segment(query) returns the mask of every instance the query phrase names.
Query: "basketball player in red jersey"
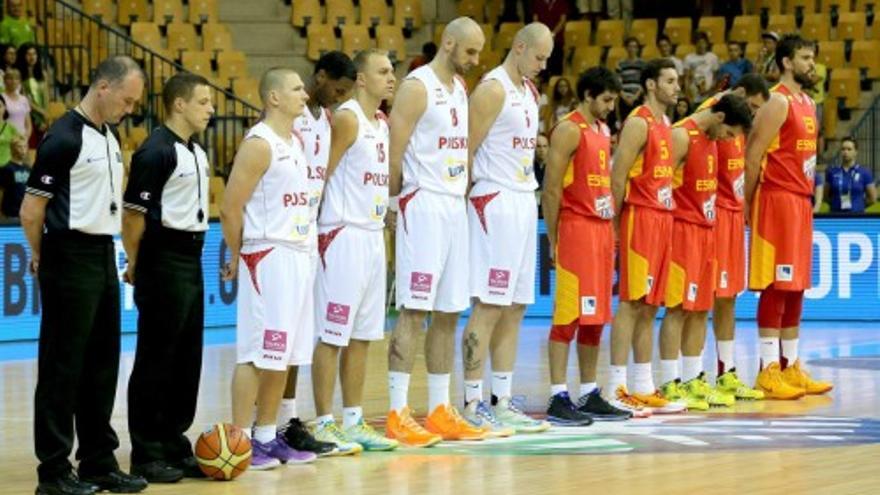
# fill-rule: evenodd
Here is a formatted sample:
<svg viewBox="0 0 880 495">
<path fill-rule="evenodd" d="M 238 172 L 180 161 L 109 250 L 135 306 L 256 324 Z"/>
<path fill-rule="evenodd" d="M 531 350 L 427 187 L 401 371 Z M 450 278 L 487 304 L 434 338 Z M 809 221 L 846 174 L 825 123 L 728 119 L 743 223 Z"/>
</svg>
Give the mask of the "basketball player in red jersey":
<svg viewBox="0 0 880 495">
<path fill-rule="evenodd" d="M 701 359 L 706 333 L 708 314 L 714 300 L 716 195 L 718 170 L 718 155 L 716 141 L 720 139 L 732 139 L 743 134 L 751 125 L 751 113 L 745 100 L 733 94 L 727 94 L 718 99 L 716 103 L 675 124 L 672 134 L 674 163 L 678 165 L 673 182 L 676 207 L 673 213 L 672 254 L 665 295 L 666 313 L 660 330 L 661 392 L 665 398 L 686 404 L 689 409 L 707 410 L 710 405 L 729 406 L 735 402 L 734 396 L 714 389 L 706 382 Z M 682 357 L 680 370 L 679 352 Z"/>
<path fill-rule="evenodd" d="M 821 394 L 832 390 L 832 384 L 813 380 L 798 360 L 798 339 L 804 292 L 811 284 L 812 234 L 812 198 L 816 163 L 818 126 L 814 102 L 804 90 L 811 88 L 815 69 L 815 49 L 813 43 L 796 35 L 785 35 L 776 47 L 776 62 L 782 74 L 779 83 L 771 91 L 771 98 L 758 112 L 746 148 L 746 201 L 751 228 L 749 288 L 761 292 L 758 310 L 761 367 L 756 386 L 769 399 L 795 399 L 807 394 Z"/>
<path fill-rule="evenodd" d="M 665 113 L 668 107 L 676 104 L 679 91 L 678 76 L 674 65 L 668 58 L 649 61 L 642 73 L 641 82 L 646 95 L 645 103 L 633 110 L 624 123 L 616 150 L 612 172 L 612 191 L 616 215 L 615 223 L 620 240 L 620 306 L 613 320 L 611 340 L 611 368 L 607 390 L 612 396 L 612 404 L 618 407 L 639 408 L 648 407 L 659 413 L 681 412 L 684 407 L 663 398 L 655 388 L 651 372 L 653 322 L 658 308 L 663 300 L 671 248 L 674 206 L 672 184 L 674 167 L 671 146 L 671 127 Z M 626 386 L 626 369 L 630 346 L 634 349 L 635 372 L 633 394 L 628 394 Z"/>
<path fill-rule="evenodd" d="M 551 391 L 547 414 L 550 421 L 563 426 L 588 424 L 595 420 L 625 420 L 632 416 L 631 412 L 612 407 L 601 395 L 596 383 L 596 372 L 601 334 L 604 325 L 610 322 L 614 261 L 613 204 L 611 194 L 611 172 L 610 131 L 603 121 L 614 108 L 622 83 L 614 73 L 603 67 L 596 67 L 588 70 L 580 76 L 576 92 L 581 103 L 577 109 L 564 117 L 552 130 L 542 201 L 542 206 L 556 271 L 556 287 L 553 320 L 548 343 Z M 568 393 L 566 372 L 568 363 L 569 345 L 576 335 L 580 375 L 579 404 L 574 404 Z"/>
</svg>

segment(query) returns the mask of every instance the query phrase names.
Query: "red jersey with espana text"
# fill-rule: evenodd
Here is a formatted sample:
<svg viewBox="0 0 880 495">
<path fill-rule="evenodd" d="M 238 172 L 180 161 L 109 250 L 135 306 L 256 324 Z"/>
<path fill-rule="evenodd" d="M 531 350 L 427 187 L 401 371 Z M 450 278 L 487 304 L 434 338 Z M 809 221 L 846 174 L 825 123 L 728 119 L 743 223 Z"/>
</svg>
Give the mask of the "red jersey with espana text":
<svg viewBox="0 0 880 495">
<path fill-rule="evenodd" d="M 647 138 L 643 149 L 637 158 L 629 173 L 624 201 L 628 204 L 669 211 L 675 208 L 672 189 L 672 181 L 674 169 L 671 150 L 671 127 L 666 116 L 656 119 L 648 106 L 642 105 L 633 110 L 628 118 L 641 118 L 647 122 Z"/>
<path fill-rule="evenodd" d="M 611 173 L 610 130 L 604 123 L 598 120 L 591 126 L 579 111 L 574 111 L 564 117 L 562 121 L 569 121 L 577 125 L 580 131 L 579 144 L 566 169 L 563 182 L 563 193 L 561 201 L 561 210 L 584 216 L 611 220 L 614 215 L 614 205 L 611 193 Z"/>
<path fill-rule="evenodd" d="M 710 227 L 714 225 L 716 216 L 715 210 L 717 183 L 717 166 L 718 160 L 716 142 L 710 139 L 706 133 L 701 130 L 693 119 L 688 118 L 675 125 L 676 128 L 682 128 L 687 131 L 689 143 L 685 164 L 676 171 L 673 182 L 674 190 L 674 199 L 676 207 L 673 213 L 676 220 L 683 221 L 703 226 Z"/>
<path fill-rule="evenodd" d="M 779 190 L 810 197 L 813 193 L 817 151 L 817 133 L 818 129 L 815 106 L 810 96 L 803 92 L 795 94 L 782 84 L 778 84 L 770 91 L 784 96 L 788 102 L 788 109 L 785 121 L 770 144 L 763 162 L 760 180 L 760 187 L 770 190 Z"/>
</svg>

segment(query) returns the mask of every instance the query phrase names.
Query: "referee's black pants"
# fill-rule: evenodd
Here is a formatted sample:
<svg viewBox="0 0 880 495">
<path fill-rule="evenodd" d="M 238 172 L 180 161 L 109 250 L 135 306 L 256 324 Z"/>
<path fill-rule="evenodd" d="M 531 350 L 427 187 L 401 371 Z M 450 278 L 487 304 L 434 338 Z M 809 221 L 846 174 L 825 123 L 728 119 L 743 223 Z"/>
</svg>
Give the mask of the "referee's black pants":
<svg viewBox="0 0 880 495">
<path fill-rule="evenodd" d="M 194 422 L 201 370 L 203 338 L 204 294 L 201 259 L 203 234 L 179 233 L 162 229 L 157 233 L 148 229 L 141 243 L 136 267 L 134 299 L 138 309 L 138 336 L 135 360 L 128 388 L 128 420 L 132 443 L 131 462 L 136 465 L 162 460 L 173 464 L 194 454 L 185 433 Z"/>
<path fill-rule="evenodd" d="M 54 480 L 71 470 L 72 466 L 68 458 L 73 446 L 75 428 L 79 446 L 76 454 L 81 475 L 100 475 L 119 468 L 113 452 L 120 445 L 110 422 L 116 391 L 120 352 L 119 281 L 113 239 L 109 236 L 93 236 L 72 231 L 66 234 L 47 234 L 43 235 L 38 276 L 40 285 L 42 312 L 39 343 L 38 376 L 35 397 L 34 426 L 35 450 L 39 460 L 38 475 L 41 482 Z"/>
</svg>

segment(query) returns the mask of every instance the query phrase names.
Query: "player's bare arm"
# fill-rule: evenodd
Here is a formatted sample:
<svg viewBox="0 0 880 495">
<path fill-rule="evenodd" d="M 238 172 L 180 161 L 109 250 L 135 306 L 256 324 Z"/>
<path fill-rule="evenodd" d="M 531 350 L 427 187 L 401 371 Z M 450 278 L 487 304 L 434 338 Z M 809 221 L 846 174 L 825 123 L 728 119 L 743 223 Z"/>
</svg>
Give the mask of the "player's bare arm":
<svg viewBox="0 0 880 495">
<path fill-rule="evenodd" d="M 244 141 L 241 145 L 236 155 L 220 209 L 220 217 L 224 239 L 229 250 L 230 258 L 223 271 L 223 280 L 233 280 L 237 275 L 237 269 L 242 240 L 243 218 L 244 207 L 252 195 L 258 183 L 269 167 L 271 159 L 271 148 L 267 141 L 257 138 L 252 138 Z"/>
<path fill-rule="evenodd" d="M 35 275 L 39 266 L 41 242 L 46 210 L 50 198 L 47 198 L 28 193 L 23 199 L 19 214 L 22 227 L 32 253 L 31 257 L 30 268 L 31 273 Z"/>
<path fill-rule="evenodd" d="M 624 200 L 626 181 L 631 169 L 642 150 L 647 140 L 647 122 L 641 118 L 630 118 L 625 123 L 620 135 L 617 147 L 614 154 L 613 160 L 611 188 L 615 207 L 615 225 L 618 225 Z"/>
<path fill-rule="evenodd" d="M 502 84 L 496 80 L 488 80 L 478 85 L 469 100 L 468 137 L 468 155 L 469 177 L 472 176 L 473 159 L 475 155 L 501 111 L 505 100 L 505 93 Z"/>
<path fill-rule="evenodd" d="M 354 112 L 347 110 L 343 110 L 334 114 L 331 126 L 331 143 L 325 180 L 329 180 L 337 167 L 346 151 L 353 145 L 357 138 L 359 125 L 357 117 Z"/>
<path fill-rule="evenodd" d="M 142 238 L 146 227 L 145 216 L 143 213 L 127 208 L 123 210 L 122 225 L 122 236 L 123 246 L 128 260 L 126 270 L 123 276 L 124 282 L 134 285 L 134 273 L 137 261 L 140 244 Z"/>
<path fill-rule="evenodd" d="M 407 79 L 401 83 L 396 94 L 389 118 L 390 135 L 389 150 L 389 195 L 393 197 L 399 195 L 402 187 L 402 165 L 404 152 L 419 120 L 425 111 L 427 104 L 427 93 L 423 83 L 414 79 Z"/>
<path fill-rule="evenodd" d="M 580 130 L 577 124 L 567 120 L 558 124 L 551 134 L 550 145 L 548 152 L 541 203 L 549 240 L 551 257 L 555 253 L 558 237 L 558 215 L 562 194 L 564 176 L 569 163 L 580 142 Z"/>
<path fill-rule="evenodd" d="M 747 212 L 750 207 L 759 177 L 762 161 L 768 147 L 781 128 L 786 118 L 788 111 L 788 103 L 784 96 L 777 94 L 773 94 L 768 102 L 758 110 L 753 121 L 753 126 L 747 140 L 745 159 L 745 178 L 746 182 L 745 193 L 745 207 Z M 745 215 L 748 222 L 749 215 Z"/>
</svg>

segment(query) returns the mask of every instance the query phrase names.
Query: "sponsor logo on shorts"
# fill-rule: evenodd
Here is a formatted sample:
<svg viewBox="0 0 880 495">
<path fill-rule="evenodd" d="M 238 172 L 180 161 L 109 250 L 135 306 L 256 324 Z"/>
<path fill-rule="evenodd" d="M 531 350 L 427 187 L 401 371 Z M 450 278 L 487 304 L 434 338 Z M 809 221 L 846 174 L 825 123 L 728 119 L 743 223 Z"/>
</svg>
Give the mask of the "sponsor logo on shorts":
<svg viewBox="0 0 880 495">
<path fill-rule="evenodd" d="M 266 329 L 264 332 L 263 350 L 285 353 L 287 346 L 287 333 L 283 331 Z"/>
<path fill-rule="evenodd" d="M 343 336 L 342 332 L 335 330 L 324 328 L 323 333 L 329 335 L 337 337 L 341 337 Z"/>
<path fill-rule="evenodd" d="M 728 272 L 725 270 L 720 272 L 720 284 L 719 284 L 721 289 L 725 289 L 728 288 Z"/>
<path fill-rule="evenodd" d="M 647 278 L 647 292 L 651 292 L 653 288 L 654 281 L 654 277 L 650 275 Z"/>
<path fill-rule="evenodd" d="M 326 319 L 330 322 L 343 325 L 347 325 L 350 311 L 350 306 L 331 302 L 329 302 L 327 308 Z"/>
<path fill-rule="evenodd" d="M 793 281 L 793 274 L 794 270 L 792 265 L 788 264 L 783 265 L 776 265 L 776 281 L 785 282 L 789 282 Z"/>
<path fill-rule="evenodd" d="M 698 284 L 694 283 L 689 283 L 688 287 L 687 296 L 687 300 L 690 302 L 695 302 L 697 298 L 698 286 Z"/>
<path fill-rule="evenodd" d="M 489 272 L 489 278 L 488 283 L 489 287 L 494 288 L 506 289 L 509 287 L 510 279 L 510 270 L 497 269 L 493 268 Z"/>
<path fill-rule="evenodd" d="M 432 281 L 433 275 L 429 273 L 417 272 L 411 272 L 411 281 L 410 290 L 413 292 L 417 292 L 430 293 L 432 288 Z"/>
<path fill-rule="evenodd" d="M 597 302 L 595 296 L 582 296 L 581 299 L 581 314 L 585 316 L 592 316 L 596 315 L 597 307 Z"/>
</svg>

